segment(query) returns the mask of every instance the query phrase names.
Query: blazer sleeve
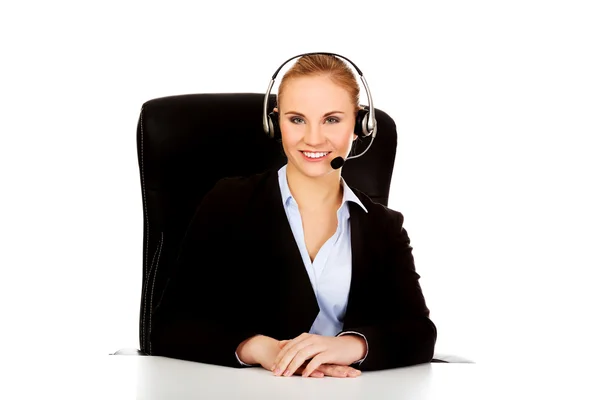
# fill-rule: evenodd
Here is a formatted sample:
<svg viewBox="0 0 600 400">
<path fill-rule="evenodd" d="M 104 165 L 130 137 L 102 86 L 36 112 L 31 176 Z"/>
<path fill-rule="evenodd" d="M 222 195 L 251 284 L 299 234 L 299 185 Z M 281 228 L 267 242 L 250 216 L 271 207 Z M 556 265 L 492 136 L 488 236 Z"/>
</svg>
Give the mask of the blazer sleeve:
<svg viewBox="0 0 600 400">
<path fill-rule="evenodd" d="M 354 331 L 363 334 L 368 344 L 368 353 L 365 359 L 356 367 L 362 370 L 377 370 L 400 367 L 430 362 L 433 357 L 434 349 L 437 338 L 437 330 L 435 325 L 429 318 L 429 313 L 419 282 L 420 277 L 416 271 L 409 237 L 403 226 L 403 216 L 398 212 L 395 216 L 394 228 L 389 235 L 389 241 L 383 262 L 384 276 L 376 281 L 381 283 L 381 287 L 372 289 L 383 291 L 381 316 L 375 323 L 361 326 L 344 326 L 344 331 Z"/>
<path fill-rule="evenodd" d="M 255 334 L 245 322 L 240 306 L 241 284 L 235 269 L 243 265 L 235 234 L 236 218 L 240 212 L 239 199 L 241 195 L 239 185 L 233 185 L 227 179 L 218 182 L 204 198 L 194 214 L 181 244 L 173 274 L 165 288 L 162 298 L 156 310 L 150 335 L 152 354 L 186 360 L 233 367 L 242 367 L 235 354 L 236 348 L 241 342 Z"/>
</svg>

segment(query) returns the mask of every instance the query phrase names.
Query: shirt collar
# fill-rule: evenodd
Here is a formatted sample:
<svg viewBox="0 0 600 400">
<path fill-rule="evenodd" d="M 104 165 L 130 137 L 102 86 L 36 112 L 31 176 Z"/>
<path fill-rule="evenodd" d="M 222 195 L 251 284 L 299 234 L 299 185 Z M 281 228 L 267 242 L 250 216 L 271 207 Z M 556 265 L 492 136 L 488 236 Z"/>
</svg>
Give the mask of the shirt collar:
<svg viewBox="0 0 600 400">
<path fill-rule="evenodd" d="M 281 192 L 283 204 L 288 207 L 290 201 L 295 202 L 292 195 L 288 185 L 286 173 L 287 163 L 278 170 L 278 176 L 279 184 Z M 341 178 L 343 189 L 342 207 L 348 202 L 353 202 L 357 204 L 366 212 L 368 212 L 366 208 L 349 186 L 347 184 L 343 178 Z"/>
</svg>

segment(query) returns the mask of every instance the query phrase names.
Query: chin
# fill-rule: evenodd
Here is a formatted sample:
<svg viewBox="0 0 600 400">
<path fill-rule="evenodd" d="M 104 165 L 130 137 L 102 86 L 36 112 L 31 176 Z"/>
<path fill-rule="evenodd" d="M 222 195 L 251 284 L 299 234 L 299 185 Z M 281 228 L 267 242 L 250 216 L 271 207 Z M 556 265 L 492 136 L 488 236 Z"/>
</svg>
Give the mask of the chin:
<svg viewBox="0 0 600 400">
<path fill-rule="evenodd" d="M 329 174 L 334 171 L 330 165 L 330 160 L 325 160 L 321 162 L 312 164 L 307 163 L 303 160 L 294 160 L 294 168 L 303 175 L 309 177 L 314 178 L 318 178 Z"/>
</svg>

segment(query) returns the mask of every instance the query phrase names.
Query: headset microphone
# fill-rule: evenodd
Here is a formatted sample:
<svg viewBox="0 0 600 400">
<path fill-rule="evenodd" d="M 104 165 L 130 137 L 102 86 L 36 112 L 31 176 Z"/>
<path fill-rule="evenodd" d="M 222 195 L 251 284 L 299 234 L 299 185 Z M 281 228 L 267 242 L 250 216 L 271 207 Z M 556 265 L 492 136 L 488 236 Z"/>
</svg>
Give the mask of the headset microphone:
<svg viewBox="0 0 600 400">
<path fill-rule="evenodd" d="M 332 160 L 330 164 L 333 169 L 336 170 L 340 168 L 344 165 L 345 161 L 340 155 Z"/>
<path fill-rule="evenodd" d="M 344 158 L 340 156 L 333 159 L 330 163 L 331 167 L 336 170 L 342 167 L 347 160 L 359 157 L 366 153 L 370 148 L 377 133 L 377 122 L 375 116 L 375 111 L 370 90 L 362 71 L 349 59 L 338 54 L 325 52 L 312 52 L 298 55 L 290 58 L 281 65 L 271 77 L 263 102 L 263 130 L 270 138 L 281 140 L 281 130 L 279 124 L 279 114 L 275 111 L 269 113 L 268 108 L 270 93 L 278 73 L 289 61 L 302 56 L 319 54 L 337 57 L 345 60 L 352 65 L 358 74 L 366 91 L 369 106 L 361 108 L 357 111 L 356 120 L 354 126 L 354 134 L 359 138 L 370 138 L 368 145 L 360 154 Z"/>
<path fill-rule="evenodd" d="M 359 109 L 357 113 L 354 129 L 354 133 L 361 138 L 371 137 L 371 142 L 375 137 L 377 133 L 377 122 L 375 116 L 375 111 L 370 90 L 362 71 L 349 59 L 338 54 L 326 52 L 314 52 L 301 54 L 290 58 L 283 63 L 275 72 L 270 79 L 263 103 L 263 130 L 272 139 L 281 139 L 281 130 L 279 124 L 279 115 L 277 111 L 268 112 L 268 108 L 271 90 L 274 84 L 276 77 L 281 69 L 290 61 L 296 58 L 304 56 L 321 54 L 322 55 L 327 55 L 343 59 L 353 66 L 358 74 L 367 94 L 368 102 L 368 107 Z"/>
<path fill-rule="evenodd" d="M 331 167 L 335 170 L 339 169 L 340 168 L 344 165 L 346 161 L 355 158 L 357 158 L 363 155 L 368 151 L 371 146 L 373 142 L 374 137 L 372 134 L 370 140 L 366 148 L 361 153 L 357 155 L 349 156 L 345 159 L 343 157 L 339 156 L 334 158 L 330 163 Z"/>
</svg>

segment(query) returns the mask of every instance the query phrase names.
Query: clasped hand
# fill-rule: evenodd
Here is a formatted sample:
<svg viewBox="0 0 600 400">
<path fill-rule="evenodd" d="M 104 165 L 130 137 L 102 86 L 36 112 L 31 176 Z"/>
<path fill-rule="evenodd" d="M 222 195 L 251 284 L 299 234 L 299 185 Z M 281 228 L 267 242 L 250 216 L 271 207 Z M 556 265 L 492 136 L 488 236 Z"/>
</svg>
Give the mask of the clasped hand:
<svg viewBox="0 0 600 400">
<path fill-rule="evenodd" d="M 317 376 L 322 376 L 319 372 L 332 376 L 358 376 L 360 371 L 348 366 L 363 357 L 364 340 L 358 336 L 348 335 L 333 337 L 304 333 L 294 339 L 277 342 L 280 349 L 270 370 L 277 376 L 290 376 L 296 373 L 302 367 L 302 377 Z"/>
</svg>

